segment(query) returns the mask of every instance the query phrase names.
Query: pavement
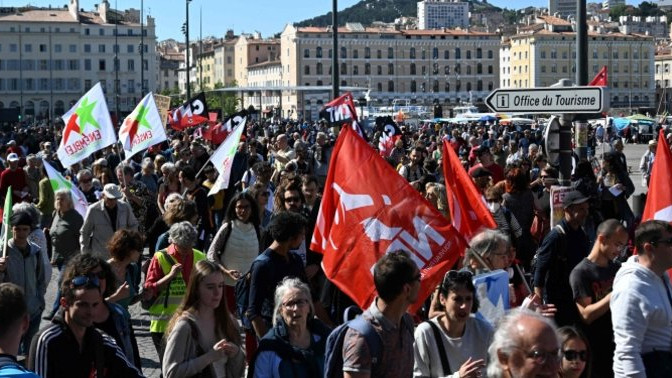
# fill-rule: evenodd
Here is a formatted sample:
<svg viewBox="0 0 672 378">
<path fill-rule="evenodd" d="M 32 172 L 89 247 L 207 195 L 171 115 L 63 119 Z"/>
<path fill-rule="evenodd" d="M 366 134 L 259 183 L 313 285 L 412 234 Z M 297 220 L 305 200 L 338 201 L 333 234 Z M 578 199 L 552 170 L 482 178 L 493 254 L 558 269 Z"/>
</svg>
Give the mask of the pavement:
<svg viewBox="0 0 672 378">
<path fill-rule="evenodd" d="M 146 377 L 151 378 L 156 378 L 160 377 L 161 369 L 156 351 L 149 332 L 149 319 L 148 312 L 140 307 L 140 303 L 130 307 L 130 311 L 142 362 L 142 370 Z M 635 195 L 631 196 L 630 203 L 632 208 L 632 199 L 638 194 L 646 192 L 646 188 L 641 186 L 641 173 L 639 170 L 639 163 L 642 155 L 647 151 L 647 144 L 626 144 L 624 150 L 627 159 L 627 163 L 631 171 L 631 178 L 636 187 Z M 55 271 L 46 293 L 46 300 L 47 308 L 51 308 L 53 302 L 56 294 L 57 281 L 58 277 L 57 271 Z M 42 320 L 41 328 L 49 325 L 48 321 Z M 610 147 L 605 145 L 605 151 L 609 151 Z M 601 147 L 598 147 L 598 154 L 601 154 Z"/>
</svg>

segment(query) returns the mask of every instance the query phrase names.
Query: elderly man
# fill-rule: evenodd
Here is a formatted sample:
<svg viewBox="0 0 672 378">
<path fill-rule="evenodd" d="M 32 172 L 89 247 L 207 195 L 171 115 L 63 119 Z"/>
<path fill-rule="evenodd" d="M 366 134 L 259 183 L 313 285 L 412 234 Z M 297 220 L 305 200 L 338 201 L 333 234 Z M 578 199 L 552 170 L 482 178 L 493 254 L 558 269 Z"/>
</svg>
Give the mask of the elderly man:
<svg viewBox="0 0 672 378">
<path fill-rule="evenodd" d="M 274 146 L 272 145 L 269 152 L 274 159 L 275 174 L 279 175 L 280 173 L 288 162 L 296 157 L 294 150 L 292 150 L 288 143 L 288 139 L 285 134 L 281 134 L 276 137 L 276 142 Z"/>
<path fill-rule="evenodd" d="M 120 187 L 115 184 L 108 184 L 104 187 L 101 200 L 89 206 L 84 221 L 81 231 L 80 240 L 81 249 L 82 253 L 89 253 L 103 258 L 107 260 L 110 256 L 106 246 L 108 241 L 117 230 L 122 229 L 130 229 L 138 231 L 138 222 L 129 204 L 120 200 L 123 196 Z"/>
<path fill-rule="evenodd" d="M 528 310 L 514 309 L 503 318 L 494 334 L 493 341 L 488 350 L 489 360 L 487 371 L 487 376 L 491 378 L 510 378 L 557 377 L 560 366 L 560 343 L 555 325 L 549 319 Z"/>
</svg>

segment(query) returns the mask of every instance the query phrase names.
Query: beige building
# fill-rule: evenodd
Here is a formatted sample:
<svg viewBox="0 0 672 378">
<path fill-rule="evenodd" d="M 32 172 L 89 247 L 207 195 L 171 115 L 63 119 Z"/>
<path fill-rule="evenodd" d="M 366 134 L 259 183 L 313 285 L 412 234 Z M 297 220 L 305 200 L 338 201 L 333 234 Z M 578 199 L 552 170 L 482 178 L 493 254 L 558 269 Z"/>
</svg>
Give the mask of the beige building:
<svg viewBox="0 0 672 378">
<path fill-rule="evenodd" d="M 655 107 L 658 113 L 662 113 L 665 111 L 672 114 L 672 52 L 670 49 L 666 49 L 655 56 L 655 77 L 656 99 Z"/>
<path fill-rule="evenodd" d="M 215 84 L 221 83 L 225 86 L 229 86 L 235 83 L 235 45 L 238 39 L 236 36 L 229 39 L 225 39 L 224 43 L 223 43 L 214 47 L 215 61 L 215 65 L 214 80 Z"/>
<path fill-rule="evenodd" d="M 118 108 L 122 115 L 131 111 L 142 97 L 143 86 L 146 91 L 156 91 L 157 70 L 155 26 L 153 18 L 148 17 L 144 29 L 144 58 L 140 58 L 139 49 L 141 38 L 140 11 L 132 9 L 124 11 L 111 10 L 107 1 L 102 1 L 94 11 L 81 11 L 78 0 L 71 0 L 66 8 L 31 8 L 20 12 L 16 9 L 0 16 L 0 108 L 20 108 L 20 112 L 27 118 L 46 118 L 63 114 L 92 86 L 100 82 L 106 94 L 108 107 L 112 113 Z M 141 80 L 141 69 L 144 74 L 144 84 Z"/>
<path fill-rule="evenodd" d="M 458 29 L 423 30 L 400 30 L 363 27 L 359 24 L 349 24 L 339 29 L 339 60 L 340 86 L 362 87 L 362 93 L 354 94 L 356 98 L 363 97 L 366 90 L 370 89 L 369 96 L 373 105 L 388 105 L 395 99 L 409 99 L 411 103 L 429 105 L 436 103 L 453 106 L 460 102 L 472 100 L 475 104 L 482 104 L 483 100 L 499 83 L 499 56 L 500 38 L 497 34 L 472 32 Z M 288 24 L 281 35 L 282 84 L 286 86 L 331 86 L 332 42 L 330 29 L 318 27 L 296 27 Z M 320 91 L 284 92 L 282 98 L 282 116 L 302 117 L 314 120 L 323 104 L 330 100 L 330 90 Z"/>
<path fill-rule="evenodd" d="M 248 82 L 247 87 L 258 88 L 280 87 L 282 84 L 282 66 L 280 60 L 274 60 L 255 64 L 248 66 L 247 72 Z M 245 92 L 243 98 L 243 102 L 248 109 L 250 105 L 256 110 L 261 111 L 261 115 L 277 114 L 281 106 L 282 99 L 280 95 L 280 91 L 266 90 L 258 90 L 260 91 Z"/>
<path fill-rule="evenodd" d="M 248 85 L 248 76 L 247 67 L 256 64 L 276 60 L 279 54 L 280 48 L 280 41 L 272 39 L 266 40 L 262 39 L 259 35 L 254 36 L 248 35 L 241 35 L 238 39 L 235 44 L 234 54 L 235 60 L 234 66 L 235 80 L 238 86 L 244 87 Z"/>
<path fill-rule="evenodd" d="M 162 92 L 169 91 L 179 93 L 180 84 L 179 77 L 179 73 L 180 63 L 183 63 L 185 46 L 183 43 L 179 43 L 172 39 L 170 40 L 162 41 L 157 46 L 157 53 L 159 61 L 159 69 L 156 81 L 157 85 L 157 92 Z"/>
<path fill-rule="evenodd" d="M 571 25 L 566 21 L 553 17 L 539 17 L 539 23 L 520 30 L 518 34 L 503 42 L 500 54 L 511 58 L 502 62 L 501 72 L 507 72 L 506 83 L 502 82 L 500 86 L 515 88 L 548 87 L 563 78 L 573 79 L 575 75 L 576 48 L 575 33 L 571 31 Z M 589 80 L 597 74 L 602 66 L 607 66 L 610 102 L 612 108 L 652 107 L 654 100 L 654 62 L 652 58 L 654 54 L 654 38 L 644 35 L 613 33 L 604 34 L 589 32 L 588 39 Z"/>
</svg>

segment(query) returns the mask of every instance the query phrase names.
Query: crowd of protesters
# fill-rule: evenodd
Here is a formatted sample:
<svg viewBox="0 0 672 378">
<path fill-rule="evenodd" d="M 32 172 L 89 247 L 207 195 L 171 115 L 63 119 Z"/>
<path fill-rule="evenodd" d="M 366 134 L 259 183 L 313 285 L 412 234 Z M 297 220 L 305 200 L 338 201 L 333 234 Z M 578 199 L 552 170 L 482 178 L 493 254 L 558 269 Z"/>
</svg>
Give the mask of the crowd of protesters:
<svg viewBox="0 0 672 378">
<path fill-rule="evenodd" d="M 354 303 L 323 275 L 320 255 L 309 248 L 338 130 L 320 122 L 260 122 L 249 122 L 233 161 L 229 188 L 209 196 L 218 174 L 207 160 L 216 146 L 194 136 L 192 131 L 170 131 L 170 140 L 126 159 L 115 144 L 70 167 L 62 167 L 55 153 L 62 128 L 20 125 L 3 129 L 0 138 L 0 195 L 12 197 L 14 208 L 6 257 L 0 258 L 0 280 L 18 285 L 26 304 L 4 314 L 5 301 L 17 301 L 14 287 L 0 285 L 0 339 L 12 336 L 15 344 L 1 353 L 27 356 L 27 367 L 42 377 L 142 376 L 142 367 L 129 307 L 137 303 L 147 310 L 151 320 L 150 331 L 165 377 L 212 376 L 311 377 L 324 375 L 330 361 L 327 340 L 331 329 L 345 322 L 343 311 Z M 468 125 L 434 124 L 401 127 L 393 148 L 385 154 L 389 164 L 446 217 L 450 218 L 442 167 L 443 142 L 455 151 L 497 223 L 497 230 L 486 230 L 472 239 L 463 259 L 448 272 L 421 312 L 408 316 L 405 309 L 417 300 L 421 272 L 402 250 L 384 255 L 373 270 L 378 297 L 361 316 L 382 341 L 382 354 L 376 356 L 366 331 L 350 327 L 338 343 L 339 375 L 354 377 L 489 377 L 670 376 L 672 356 L 672 301 L 669 281 L 660 277 L 672 264 L 672 227 L 664 222 L 639 222 L 626 201 L 635 191 L 625 159 L 622 138 L 607 128 L 590 134 L 593 161 L 577 161 L 571 180 L 572 191 L 563 198 L 563 220 L 551 228 L 551 187 L 558 184 L 558 170 L 541 152 L 541 130 L 474 122 Z M 483 319 L 474 315 L 479 307 L 472 276 L 499 268 L 509 272 L 511 312 L 502 319 Z M 84 216 L 76 211 L 70 190 L 53 190 L 42 164 L 43 160 L 55 167 L 83 193 L 89 206 Z M 655 156 L 654 142 L 639 166 L 647 186 Z M 59 284 L 56 302 L 47 306 L 44 297 L 52 273 Z M 3 330 L 21 318 L 21 334 L 10 335 Z M 382 131 L 369 130 L 371 146 L 376 148 Z M 52 321 L 47 329 L 38 330 L 42 316 Z M 631 257 L 635 245 L 640 255 Z"/>
</svg>

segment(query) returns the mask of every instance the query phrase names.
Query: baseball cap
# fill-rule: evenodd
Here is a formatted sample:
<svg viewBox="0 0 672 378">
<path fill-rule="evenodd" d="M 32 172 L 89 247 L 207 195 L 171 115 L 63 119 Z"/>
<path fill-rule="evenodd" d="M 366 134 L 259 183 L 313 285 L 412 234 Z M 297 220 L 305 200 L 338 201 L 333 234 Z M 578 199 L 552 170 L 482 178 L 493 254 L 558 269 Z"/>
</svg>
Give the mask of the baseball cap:
<svg viewBox="0 0 672 378">
<path fill-rule="evenodd" d="M 589 198 L 585 196 L 579 191 L 571 191 L 564 196 L 563 201 L 563 208 L 567 208 L 573 205 L 575 205 L 583 203 L 589 200 Z"/>
<path fill-rule="evenodd" d="M 15 153 L 11 153 L 7 156 L 7 160 L 11 162 L 14 162 L 19 160 L 19 158 L 17 154 Z"/>
</svg>

